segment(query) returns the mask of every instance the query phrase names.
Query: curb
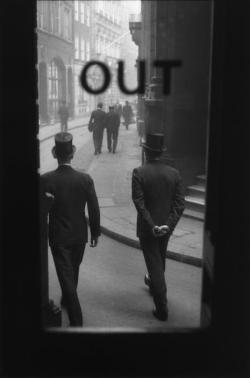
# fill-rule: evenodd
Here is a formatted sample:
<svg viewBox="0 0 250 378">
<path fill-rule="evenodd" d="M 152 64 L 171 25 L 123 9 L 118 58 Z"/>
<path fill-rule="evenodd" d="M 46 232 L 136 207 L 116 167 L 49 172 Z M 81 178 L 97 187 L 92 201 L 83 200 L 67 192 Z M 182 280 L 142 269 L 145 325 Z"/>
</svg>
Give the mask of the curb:
<svg viewBox="0 0 250 378">
<path fill-rule="evenodd" d="M 77 125 L 67 129 L 69 130 L 67 131 L 82 127 L 85 127 L 89 124 L 80 124 L 82 125 Z M 46 137 L 42 139 L 39 139 L 40 142 L 42 142 L 54 137 L 55 134 L 51 134 L 51 135 Z"/>
<path fill-rule="evenodd" d="M 125 236 L 113 231 L 112 231 L 106 227 L 101 225 L 101 230 L 103 234 L 121 243 L 139 250 L 141 249 L 139 241 Z M 183 263 L 198 267 L 202 267 L 203 265 L 202 259 L 200 258 L 195 257 L 186 255 L 171 251 L 168 250 L 166 253 L 166 258 L 174 260 Z M 71 130 L 82 127 L 85 127 L 89 124 L 80 124 L 82 125 L 77 125 L 70 128 L 67 130 Z M 51 134 L 51 135 L 39 140 L 41 142 L 42 142 L 54 137 L 55 134 Z M 193 217 L 191 216 L 185 216 L 191 218 Z M 193 219 L 200 220 L 196 218 L 195 218 Z M 87 218 L 87 222 L 88 222 L 88 218 L 86 217 Z"/>
<path fill-rule="evenodd" d="M 139 241 L 133 239 L 120 234 L 116 232 L 112 231 L 106 227 L 101 225 L 101 230 L 103 234 L 119 242 L 129 246 L 137 249 L 141 249 Z M 202 267 L 203 265 L 202 259 L 200 258 L 195 257 L 186 255 L 171 251 L 168 250 L 166 254 L 166 258 L 174 260 L 183 263 L 198 267 Z"/>
</svg>

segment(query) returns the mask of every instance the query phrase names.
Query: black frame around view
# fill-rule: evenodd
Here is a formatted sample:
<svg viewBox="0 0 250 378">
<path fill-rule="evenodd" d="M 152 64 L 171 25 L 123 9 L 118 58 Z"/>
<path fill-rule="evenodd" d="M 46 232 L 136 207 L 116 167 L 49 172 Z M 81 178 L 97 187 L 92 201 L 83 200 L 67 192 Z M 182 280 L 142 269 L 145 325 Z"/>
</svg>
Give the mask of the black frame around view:
<svg viewBox="0 0 250 378">
<path fill-rule="evenodd" d="M 37 91 L 36 50 L 36 2 L 5 2 L 0 25 L 2 26 L 1 41 L 3 56 L 1 65 L 2 83 L 1 193 L 2 197 L 1 228 L 1 323 L 2 327 L 1 356 L 3 375 L 33 376 L 40 375 L 118 375 L 207 376 L 211 375 L 246 376 L 249 369 L 249 317 L 248 306 L 249 296 L 247 283 L 249 256 L 246 240 L 249 227 L 247 220 L 247 164 L 249 153 L 246 131 L 249 123 L 249 101 L 249 14 L 245 3 L 238 5 L 233 0 L 213 2 L 213 38 L 210 117 L 209 125 L 207 171 L 207 187 L 204 254 L 206 259 L 208 248 L 214 257 L 213 277 L 208 273 L 205 264 L 203 278 L 203 302 L 211 311 L 211 326 L 195 331 L 133 334 L 63 333 L 48 333 L 42 330 L 40 320 L 40 262 L 38 257 L 39 245 L 39 183 L 37 171 L 39 163 Z"/>
</svg>

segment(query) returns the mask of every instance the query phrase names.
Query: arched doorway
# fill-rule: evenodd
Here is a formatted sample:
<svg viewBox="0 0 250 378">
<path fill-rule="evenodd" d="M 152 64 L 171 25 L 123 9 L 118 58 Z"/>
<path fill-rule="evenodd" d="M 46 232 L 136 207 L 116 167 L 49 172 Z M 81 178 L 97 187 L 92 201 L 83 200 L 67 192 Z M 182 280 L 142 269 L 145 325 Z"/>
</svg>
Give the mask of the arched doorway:
<svg viewBox="0 0 250 378">
<path fill-rule="evenodd" d="M 47 123 L 48 121 L 48 112 L 47 95 L 48 97 L 47 90 L 47 75 L 46 64 L 45 62 L 41 62 L 39 63 L 38 74 L 38 91 L 39 111 L 39 121 L 42 123 Z"/>
<path fill-rule="evenodd" d="M 51 123 L 58 119 L 58 109 L 61 101 L 66 99 L 66 72 L 64 64 L 60 58 L 56 58 L 51 61 L 48 67 L 48 98 L 49 116 Z"/>
</svg>

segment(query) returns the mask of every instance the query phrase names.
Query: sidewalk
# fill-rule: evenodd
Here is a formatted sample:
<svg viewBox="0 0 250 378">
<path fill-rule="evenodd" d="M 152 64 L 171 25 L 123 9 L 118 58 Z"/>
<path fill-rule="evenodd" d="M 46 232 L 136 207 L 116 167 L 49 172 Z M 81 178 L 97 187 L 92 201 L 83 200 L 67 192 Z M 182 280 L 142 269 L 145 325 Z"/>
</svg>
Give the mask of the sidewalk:
<svg viewBox="0 0 250 378">
<path fill-rule="evenodd" d="M 50 138 L 52 136 L 61 131 L 60 126 L 60 122 L 57 122 L 56 124 L 50 125 L 41 126 L 39 129 L 39 134 L 38 136 L 40 141 L 43 141 Z M 86 116 L 82 117 L 71 120 L 68 123 L 68 130 L 71 130 L 75 128 L 83 126 L 88 124 L 90 118 L 90 114 Z"/>
<path fill-rule="evenodd" d="M 141 164 L 141 150 L 135 124 L 130 126 L 128 132 L 121 124 L 117 151 L 116 155 L 106 152 L 106 140 L 104 137 L 104 144 L 103 153 L 94 158 L 88 170 L 94 180 L 101 211 L 101 221 L 103 233 L 119 241 L 135 248 L 139 248 L 138 238 L 136 236 L 136 219 L 137 213 L 131 198 L 131 178 L 133 169 Z M 175 260 L 198 266 L 202 266 L 202 250 L 203 228 L 203 222 L 182 216 L 169 242 L 167 257 L 171 258 Z"/>
<path fill-rule="evenodd" d="M 88 162 L 88 171 L 94 179 L 96 191 L 98 196 L 101 213 L 101 219 L 102 233 L 120 242 L 133 247 L 139 248 L 138 238 L 136 236 L 136 221 L 137 213 L 131 198 L 131 178 L 133 169 L 141 164 L 141 149 L 135 123 L 127 131 L 122 123 L 120 131 L 117 151 L 115 155 L 107 152 L 106 143 L 106 133 L 104 134 L 103 147 L 103 153 L 94 157 L 93 153 L 92 138 L 89 132 L 87 134 L 85 143 L 77 151 L 75 157 L 72 163 L 78 169 L 86 169 L 86 162 Z M 200 267 L 202 263 L 203 223 L 204 222 L 182 216 L 169 242 L 168 248 L 167 257 L 175 260 Z M 40 141 L 46 140 L 56 133 L 60 131 L 60 123 L 42 127 L 39 132 L 39 137 Z M 89 116 L 73 120 L 69 122 L 69 130 L 75 129 L 88 123 Z"/>
</svg>

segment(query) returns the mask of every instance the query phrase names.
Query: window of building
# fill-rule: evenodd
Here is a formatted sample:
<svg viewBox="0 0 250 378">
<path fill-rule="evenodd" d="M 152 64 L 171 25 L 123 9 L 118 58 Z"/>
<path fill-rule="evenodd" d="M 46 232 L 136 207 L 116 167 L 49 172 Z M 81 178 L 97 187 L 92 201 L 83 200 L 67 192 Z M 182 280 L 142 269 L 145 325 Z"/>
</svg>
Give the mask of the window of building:
<svg viewBox="0 0 250 378">
<path fill-rule="evenodd" d="M 105 1 L 101 0 L 97 3 L 100 3 L 98 5 L 98 9 L 100 13 L 104 14 Z"/>
<path fill-rule="evenodd" d="M 79 19 L 79 2 L 78 0 L 74 0 L 74 4 L 75 16 L 75 20 L 78 21 Z"/>
<path fill-rule="evenodd" d="M 79 59 L 79 36 L 77 35 L 75 35 L 75 59 Z"/>
<path fill-rule="evenodd" d="M 58 66 L 54 60 L 48 66 L 48 91 L 49 107 L 49 111 L 52 116 L 56 117 L 59 104 L 60 99 L 61 101 L 62 95 L 62 74 L 61 70 L 58 69 Z"/>
<path fill-rule="evenodd" d="M 72 11 L 70 8 L 69 13 L 69 40 L 72 41 L 73 39 L 73 20 L 72 15 Z"/>
<path fill-rule="evenodd" d="M 89 61 L 90 61 L 90 42 L 88 41 L 86 41 L 86 60 Z"/>
<path fill-rule="evenodd" d="M 79 86 L 77 87 L 79 88 L 78 95 L 78 104 L 82 104 L 84 101 L 84 90 Z"/>
<path fill-rule="evenodd" d="M 98 36 L 96 44 L 96 52 L 99 53 L 101 52 L 100 45 L 100 39 Z"/>
<path fill-rule="evenodd" d="M 48 9 L 49 3 L 48 1 L 38 1 L 37 4 L 37 20 L 38 28 L 42 29 L 43 30 L 48 30 L 49 28 L 49 22 L 48 24 L 49 19 L 48 15 L 49 15 Z"/>
<path fill-rule="evenodd" d="M 87 26 L 90 26 L 90 8 L 88 5 L 86 8 L 86 20 Z"/>
<path fill-rule="evenodd" d="M 58 1 L 53 1 L 49 3 L 50 7 L 50 32 L 57 35 L 59 34 L 60 22 L 60 10 L 59 5 L 60 7 L 60 2 Z"/>
<path fill-rule="evenodd" d="M 80 19 L 82 24 L 84 24 L 84 6 L 85 8 L 84 3 L 82 0 L 80 3 Z"/>
<path fill-rule="evenodd" d="M 102 37 L 100 40 L 100 52 L 103 54 L 105 54 L 104 47 L 104 40 Z"/>
<path fill-rule="evenodd" d="M 81 39 L 80 52 L 80 59 L 84 61 L 85 59 L 85 41 L 82 37 Z"/>
<path fill-rule="evenodd" d="M 37 24 L 38 28 L 42 29 L 43 25 L 43 2 L 41 1 L 37 1 Z"/>
<path fill-rule="evenodd" d="M 71 10 L 69 8 L 65 7 L 64 8 L 64 38 L 68 40 L 72 40 L 72 25 L 71 14 Z"/>
</svg>

